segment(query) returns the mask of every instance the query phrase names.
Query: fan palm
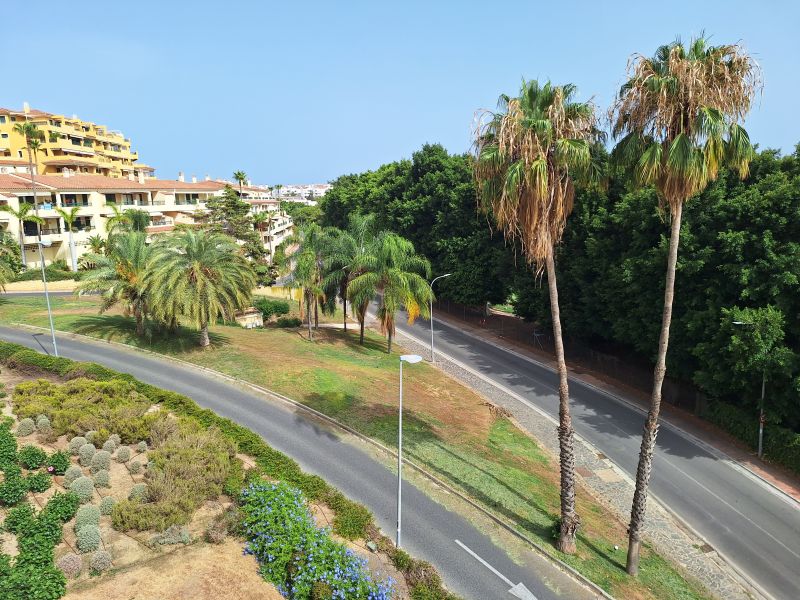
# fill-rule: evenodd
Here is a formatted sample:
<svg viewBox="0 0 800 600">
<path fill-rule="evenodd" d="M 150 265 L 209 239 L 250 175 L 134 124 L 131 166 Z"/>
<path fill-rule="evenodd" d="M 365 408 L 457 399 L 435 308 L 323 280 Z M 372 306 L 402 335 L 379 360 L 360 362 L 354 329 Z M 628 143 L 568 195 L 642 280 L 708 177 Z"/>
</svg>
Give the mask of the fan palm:
<svg viewBox="0 0 800 600">
<path fill-rule="evenodd" d="M 474 172 L 480 206 L 493 212 L 498 225 L 509 239 L 518 239 L 527 260 L 538 276 L 546 269 L 559 381 L 559 426 L 561 493 L 561 518 L 557 548 L 566 554 L 576 551 L 576 533 L 581 521 L 575 509 L 575 472 L 574 439 L 569 403 L 568 376 L 563 347 L 554 254 L 555 245 L 560 241 L 574 201 L 574 180 L 589 180 L 594 172 L 591 151 L 591 145 L 599 139 L 593 104 L 575 101 L 576 87 L 571 84 L 560 86 L 523 81 L 519 97 L 500 96 L 498 112 L 484 111 L 475 133 L 476 158 Z"/>
<path fill-rule="evenodd" d="M 233 173 L 233 178 L 238 182 L 239 186 L 240 194 L 241 198 L 243 194 L 243 185 L 247 180 L 247 176 L 245 172 L 240 170 L 238 170 Z"/>
<path fill-rule="evenodd" d="M 75 206 L 68 209 L 57 207 L 55 210 L 63 220 L 68 233 L 68 239 L 71 262 L 71 268 L 73 272 L 77 272 L 78 268 L 77 263 L 76 252 L 73 235 L 73 231 L 74 225 L 77 219 L 80 208 L 81 207 Z"/>
<path fill-rule="evenodd" d="M 25 249 L 24 244 L 24 229 L 23 224 L 26 222 L 31 222 L 39 225 L 43 224 L 44 220 L 31 212 L 34 206 L 26 202 L 21 202 L 18 209 L 14 209 L 8 205 L 4 205 L 0 206 L 0 211 L 7 212 L 16 218 L 19 223 L 19 230 L 18 235 L 22 262 L 23 266 L 27 266 Z"/>
<path fill-rule="evenodd" d="M 102 297 L 101 313 L 120 303 L 126 315 L 133 314 L 136 322 L 136 335 L 144 335 L 144 320 L 151 307 L 145 279 L 153 254 L 151 246 L 147 244 L 145 234 L 138 232 L 125 232 L 109 238 L 106 243 L 106 255 L 92 254 L 84 256 L 87 263 L 94 264 L 95 268 L 84 278 L 79 283 L 75 290 L 80 294 L 87 293 L 100 293 Z"/>
<path fill-rule="evenodd" d="M 391 353 L 393 338 L 395 334 L 395 319 L 397 311 L 404 309 L 408 312 L 409 323 L 413 323 L 417 316 L 429 317 L 429 304 L 434 297 L 426 279 L 430 277 L 430 265 L 426 258 L 417 255 L 411 242 L 393 233 L 385 232 L 379 234 L 367 252 L 354 263 L 354 270 L 360 273 L 351 280 L 347 291 L 354 305 L 361 306 L 371 301 L 377 293 L 381 295 L 377 315 L 381 330 L 388 338 L 387 351 Z"/>
<path fill-rule="evenodd" d="M 747 132 L 740 124 L 749 110 L 754 96 L 760 85 L 759 66 L 737 45 L 710 46 L 705 38 L 699 37 L 686 46 L 679 41 L 660 47 L 652 58 L 635 55 L 629 63 L 629 79 L 621 88 L 611 111 L 613 134 L 620 139 L 612 155 L 617 162 L 629 168 L 637 185 L 654 185 L 662 207 L 668 207 L 671 223 L 662 322 L 649 412 L 645 422 L 630 521 L 627 572 L 637 574 L 641 531 L 645 517 L 647 493 L 658 426 L 663 381 L 665 376 L 682 211 L 685 202 L 700 192 L 718 176 L 720 167 L 727 164 L 743 178 L 748 175 L 749 163 L 754 154 Z"/>
<path fill-rule="evenodd" d="M 165 238 L 155 246 L 152 267 L 146 278 L 148 291 L 152 296 L 156 315 L 167 321 L 174 321 L 176 313 L 200 329 L 200 347 L 209 347 L 209 324 L 220 318 L 231 320 L 236 311 L 249 306 L 256 277 L 251 265 L 239 252 L 239 248 L 233 239 L 225 235 L 204 230 L 185 230 L 177 234 Z"/>
</svg>

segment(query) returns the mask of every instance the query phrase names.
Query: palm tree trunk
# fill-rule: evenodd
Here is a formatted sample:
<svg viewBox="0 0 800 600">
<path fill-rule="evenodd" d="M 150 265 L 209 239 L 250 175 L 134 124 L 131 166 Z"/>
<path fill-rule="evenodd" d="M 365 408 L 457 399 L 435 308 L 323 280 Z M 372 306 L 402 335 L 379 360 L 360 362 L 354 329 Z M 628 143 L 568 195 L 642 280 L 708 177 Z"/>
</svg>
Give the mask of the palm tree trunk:
<svg viewBox="0 0 800 600">
<path fill-rule="evenodd" d="M 24 242 L 24 221 L 21 219 L 19 219 L 19 240 L 21 255 L 21 259 L 23 267 L 27 268 L 26 254 Z"/>
<path fill-rule="evenodd" d="M 364 345 L 365 323 L 365 318 L 362 314 L 359 318 L 360 332 L 359 340 L 359 344 L 363 346 Z"/>
<path fill-rule="evenodd" d="M 388 354 L 391 354 L 392 348 L 392 338 L 393 338 L 391 329 L 388 332 L 388 346 L 387 350 Z"/>
<path fill-rule="evenodd" d="M 77 263 L 75 247 L 72 229 L 71 226 L 68 233 L 69 246 L 71 261 L 72 272 L 77 272 Z"/>
<path fill-rule="evenodd" d="M 561 327 L 556 274 L 552 246 L 546 260 L 546 265 L 557 368 L 559 379 L 559 425 L 557 429 L 560 448 L 560 471 L 561 481 L 560 508 L 561 518 L 559 536 L 556 546 L 559 551 L 573 555 L 576 551 L 576 534 L 581 522 L 575 508 L 575 475 L 574 430 L 572 425 L 569 402 L 568 375 L 564 351 Z"/>
<path fill-rule="evenodd" d="M 342 295 L 343 303 L 343 325 L 344 331 L 346 334 L 347 330 L 347 304 L 346 295 Z"/>
<path fill-rule="evenodd" d="M 635 492 L 632 505 L 626 570 L 631 575 L 636 575 L 638 571 L 641 537 L 641 531 L 645 518 L 648 487 L 652 466 L 652 461 L 658 429 L 658 421 L 662 396 L 661 391 L 666 372 L 666 357 L 668 348 L 674 291 L 675 278 L 682 212 L 682 201 L 673 212 L 672 219 L 661 329 L 657 359 L 655 367 L 650 409 L 644 427 L 637 471 Z"/>
<path fill-rule="evenodd" d="M 319 305 L 318 299 L 315 298 L 314 303 L 314 328 L 318 330 L 319 314 L 319 309 L 318 305 Z"/>
<path fill-rule="evenodd" d="M 136 336 L 144 336 L 144 321 L 142 312 L 139 307 L 134 308 L 134 313 L 136 324 Z"/>
<path fill-rule="evenodd" d="M 208 323 L 202 323 L 200 330 L 200 346 L 204 348 L 210 346 L 209 329 Z"/>
<path fill-rule="evenodd" d="M 311 307 L 311 302 L 310 293 L 307 293 L 306 302 L 306 311 L 308 330 L 309 340 L 313 340 L 312 327 L 312 315 L 310 305 Z"/>
</svg>

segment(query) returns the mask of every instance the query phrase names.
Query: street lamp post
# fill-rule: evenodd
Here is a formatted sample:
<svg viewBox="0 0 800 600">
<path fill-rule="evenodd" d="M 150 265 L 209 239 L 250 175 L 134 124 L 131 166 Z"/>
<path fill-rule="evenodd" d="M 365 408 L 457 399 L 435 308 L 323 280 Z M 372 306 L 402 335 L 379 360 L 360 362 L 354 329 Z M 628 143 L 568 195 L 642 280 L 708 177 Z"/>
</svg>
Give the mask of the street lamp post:
<svg viewBox="0 0 800 600">
<path fill-rule="evenodd" d="M 448 273 L 439 276 L 433 279 L 429 285 L 431 289 L 432 295 L 430 301 L 430 318 L 431 340 L 431 362 L 434 363 L 435 361 L 434 346 L 434 330 L 433 307 L 433 284 L 439 279 L 445 278 L 451 276 L 453 273 Z"/>
<path fill-rule="evenodd" d="M 54 328 L 53 319 L 49 297 L 46 278 L 45 261 L 43 250 L 44 247 L 51 247 L 52 242 L 48 240 L 40 240 L 37 241 L 40 254 L 40 265 L 42 274 L 42 278 L 46 300 L 50 327 L 53 345 L 54 355 L 58 357 L 58 350 Z"/>
<path fill-rule="evenodd" d="M 763 437 L 765 417 L 764 415 L 765 393 L 766 371 L 766 366 L 764 366 L 762 372 L 762 378 L 761 395 L 759 411 L 759 422 L 758 445 L 757 455 L 759 459 L 763 457 Z M 734 325 L 743 326 L 754 326 L 754 322 L 734 321 Z"/>
<path fill-rule="evenodd" d="M 414 364 L 419 362 L 423 359 L 417 355 L 400 355 L 400 362 L 399 401 L 398 450 L 398 476 L 397 499 L 397 522 L 396 547 L 400 549 L 401 541 L 401 513 L 402 503 L 401 499 L 402 493 L 402 439 L 403 391 L 403 362 Z"/>
</svg>

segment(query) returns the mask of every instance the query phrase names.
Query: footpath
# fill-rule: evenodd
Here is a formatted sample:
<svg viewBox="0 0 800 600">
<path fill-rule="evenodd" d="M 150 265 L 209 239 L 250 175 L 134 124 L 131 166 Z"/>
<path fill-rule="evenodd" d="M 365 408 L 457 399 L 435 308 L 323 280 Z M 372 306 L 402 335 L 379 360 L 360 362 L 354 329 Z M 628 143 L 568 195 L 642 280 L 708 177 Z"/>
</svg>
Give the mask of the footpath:
<svg viewBox="0 0 800 600">
<path fill-rule="evenodd" d="M 652 499 L 648 504 L 648 517 L 644 532 L 645 538 L 662 554 L 681 567 L 687 575 L 699 581 L 717 598 L 728 600 L 771 598 L 743 576 L 662 504 Z M 714 427 L 689 414 L 665 405 L 662 418 L 701 441 L 712 452 L 722 455 L 761 478 L 768 485 L 772 485 L 796 499 L 800 499 L 800 490 L 797 479 L 777 468 L 759 461 L 742 445 Z M 522 428 L 527 431 L 555 457 L 559 451 L 555 420 L 546 414 L 522 405 L 513 394 L 469 368 L 440 355 L 437 366 L 506 410 Z M 634 486 L 633 480 L 586 440 L 576 435 L 576 462 L 581 466 L 576 470 L 586 487 L 615 513 L 624 524 L 628 521 Z M 467 333 L 556 369 L 553 358 L 544 351 L 500 336 L 451 315 L 439 312 L 435 318 Z M 646 394 L 573 363 L 571 367 L 571 376 L 608 392 L 646 411 L 649 400 Z M 398 331 L 402 345 L 412 351 L 425 355 L 430 352 L 428 342 Z M 620 549 L 620 560 L 624 562 L 624 549 Z"/>
</svg>

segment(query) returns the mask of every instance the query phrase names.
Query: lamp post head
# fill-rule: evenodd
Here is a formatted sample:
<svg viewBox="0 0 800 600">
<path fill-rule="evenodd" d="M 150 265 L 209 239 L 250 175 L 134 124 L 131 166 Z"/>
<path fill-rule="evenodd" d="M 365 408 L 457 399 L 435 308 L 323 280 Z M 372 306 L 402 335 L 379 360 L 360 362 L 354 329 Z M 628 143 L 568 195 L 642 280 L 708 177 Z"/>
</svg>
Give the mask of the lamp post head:
<svg viewBox="0 0 800 600">
<path fill-rule="evenodd" d="M 50 247 L 52 246 L 52 242 L 49 240 L 42 240 L 38 242 L 40 246 L 45 247 Z"/>
<path fill-rule="evenodd" d="M 408 355 L 401 355 L 400 358 L 401 361 L 413 364 L 420 362 L 422 359 L 422 357 L 418 355 L 410 354 Z"/>
</svg>

